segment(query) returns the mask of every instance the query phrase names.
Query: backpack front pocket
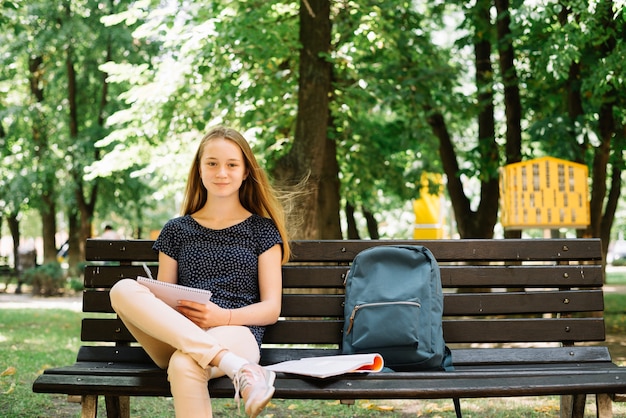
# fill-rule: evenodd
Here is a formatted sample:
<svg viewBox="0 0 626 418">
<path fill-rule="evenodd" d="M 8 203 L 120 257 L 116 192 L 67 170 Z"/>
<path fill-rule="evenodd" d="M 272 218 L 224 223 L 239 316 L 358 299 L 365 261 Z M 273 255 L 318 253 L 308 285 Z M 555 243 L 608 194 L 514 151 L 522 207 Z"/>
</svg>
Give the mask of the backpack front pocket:
<svg viewBox="0 0 626 418">
<path fill-rule="evenodd" d="M 349 319 L 350 322 L 346 334 L 351 335 L 352 345 L 356 350 L 374 351 L 379 347 L 417 346 L 419 340 L 418 336 L 419 318 L 421 306 L 419 302 L 411 301 L 392 301 L 388 302 L 378 302 L 360 303 L 355 306 Z"/>
</svg>

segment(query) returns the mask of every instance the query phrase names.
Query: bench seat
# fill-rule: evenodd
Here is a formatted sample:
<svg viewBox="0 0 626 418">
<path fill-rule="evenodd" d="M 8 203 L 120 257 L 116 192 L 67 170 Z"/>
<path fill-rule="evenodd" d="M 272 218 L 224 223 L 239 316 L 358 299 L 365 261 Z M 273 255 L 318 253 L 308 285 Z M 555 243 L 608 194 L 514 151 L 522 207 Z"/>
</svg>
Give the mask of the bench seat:
<svg viewBox="0 0 626 418">
<path fill-rule="evenodd" d="M 626 370 L 614 365 L 606 347 L 574 347 L 566 348 L 468 349 L 454 350 L 455 372 L 410 372 L 359 374 L 326 379 L 306 378 L 280 373 L 275 385 L 277 398 L 324 399 L 353 399 L 356 393 L 362 399 L 437 399 L 459 397 L 463 398 L 517 396 L 555 395 L 593 392 L 612 393 L 625 389 Z M 39 391 L 46 392 L 48 388 L 72 395 L 155 396 L 172 396 L 165 372 L 154 365 L 142 349 L 138 347 L 114 348 L 116 347 L 81 347 L 76 365 L 48 370 L 38 381 Z M 263 361 L 273 365 L 279 359 L 338 354 L 337 350 L 310 350 L 278 349 L 266 356 Z M 230 397 L 234 395 L 232 383 L 226 377 L 209 382 L 213 397 Z"/>
</svg>

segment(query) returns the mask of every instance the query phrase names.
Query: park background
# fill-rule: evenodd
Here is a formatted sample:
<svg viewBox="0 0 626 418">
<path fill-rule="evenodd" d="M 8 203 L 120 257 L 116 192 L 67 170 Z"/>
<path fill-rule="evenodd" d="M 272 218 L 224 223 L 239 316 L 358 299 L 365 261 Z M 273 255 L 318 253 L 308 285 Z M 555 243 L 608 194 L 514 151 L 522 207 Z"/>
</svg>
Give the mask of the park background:
<svg viewBox="0 0 626 418">
<path fill-rule="evenodd" d="M 626 128 L 625 1 L 479 0 L 428 1 L 308 0 L 295 1 L 73 0 L 1 0 L 0 5 L 0 225 L 2 265 L 13 268 L 21 246 L 38 248 L 36 262 L 54 273 L 61 246 L 67 242 L 68 254 L 62 254 L 70 277 L 79 276 L 86 237 L 99 236 L 107 223 L 127 238 L 148 238 L 178 211 L 190 161 L 201 136 L 217 122 L 242 130 L 279 189 L 299 190 L 291 204 L 295 239 L 404 238 L 413 235 L 413 202 L 424 193 L 422 179 L 427 178 L 426 190 L 439 193 L 442 184 L 448 238 L 504 238 L 552 235 L 601 237 L 606 252 L 626 231 L 622 190 Z M 0 331 L 3 359 L 0 404 L 12 416 L 52 415 L 66 400 L 31 394 L 30 385 L 37 372 L 51 364 L 70 364 L 77 348 L 80 312 L 14 308 L 1 311 Z M 501 222 L 500 174 L 505 166 L 544 157 L 556 158 L 587 167 L 589 225 L 574 227 L 504 229 Z M 624 335 L 623 298 L 608 298 L 609 336 Z M 531 406 L 527 416 L 550 416 L 551 403 Z M 423 416 L 450 414 L 436 406 Z M 164 411 L 159 402 L 143 415 Z M 327 405 L 314 404 L 313 411 L 328 412 Z M 487 402 L 478 415 L 495 408 Z M 618 339 L 608 342 L 618 348 L 624 344 Z"/>
</svg>

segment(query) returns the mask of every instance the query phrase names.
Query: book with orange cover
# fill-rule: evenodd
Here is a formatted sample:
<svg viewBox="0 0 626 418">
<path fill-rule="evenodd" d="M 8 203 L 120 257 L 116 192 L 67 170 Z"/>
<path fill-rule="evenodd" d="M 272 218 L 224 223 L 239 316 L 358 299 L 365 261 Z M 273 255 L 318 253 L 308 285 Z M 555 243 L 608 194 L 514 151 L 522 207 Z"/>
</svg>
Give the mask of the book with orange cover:
<svg viewBox="0 0 626 418">
<path fill-rule="evenodd" d="M 287 361 L 267 366 L 264 368 L 277 372 L 290 373 L 320 378 L 324 378 L 351 373 L 363 373 L 380 372 L 384 366 L 384 362 L 382 356 L 376 353 L 370 354 L 356 354 L 329 356 L 311 357 Z"/>
</svg>

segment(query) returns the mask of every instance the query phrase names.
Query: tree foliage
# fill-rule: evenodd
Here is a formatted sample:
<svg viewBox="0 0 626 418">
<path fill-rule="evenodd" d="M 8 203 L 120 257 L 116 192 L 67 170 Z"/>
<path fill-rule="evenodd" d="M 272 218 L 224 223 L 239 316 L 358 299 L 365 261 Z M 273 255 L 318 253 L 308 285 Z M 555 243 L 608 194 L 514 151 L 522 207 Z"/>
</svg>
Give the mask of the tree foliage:
<svg viewBox="0 0 626 418">
<path fill-rule="evenodd" d="M 5 15 L 6 29 L 2 33 L 1 44 L 6 94 L 2 100 L 0 112 L 3 129 L 3 158 L 8 164 L 4 165 L 7 197 L 3 198 L 4 212 L 9 215 L 26 207 L 37 209 L 42 217 L 44 250 L 43 259 L 49 261 L 56 259 L 56 239 L 58 214 L 64 212 L 73 244 L 74 264 L 85 257 L 77 250 L 91 232 L 91 224 L 95 211 L 100 178 L 85 178 L 85 168 L 101 158 L 110 148 L 96 148 L 95 144 L 107 134 L 106 120 L 118 106 L 118 96 L 126 87 L 121 85 L 110 88 L 105 74 L 99 67 L 108 60 L 137 59 L 140 51 L 132 46 L 131 28 L 125 27 L 115 32 L 107 31 L 99 19 L 127 6 L 128 2 L 103 3 L 92 1 L 66 1 L 52 4 L 46 1 L 16 1 L 10 12 Z M 108 204 L 123 213 L 127 200 L 109 200 Z M 124 185 L 117 190 L 127 190 L 134 180 L 126 175 Z M 119 193 L 105 189 L 116 183 L 109 180 L 102 184 L 106 192 L 114 195 Z M 120 185 L 120 173 L 116 173 Z"/>
<path fill-rule="evenodd" d="M 29 207 L 68 213 L 83 208 L 76 219 L 83 225 L 114 212 L 123 213 L 137 229 L 156 229 L 175 211 L 193 151 L 207 126 L 222 123 L 244 130 L 267 169 L 279 180 L 297 182 L 310 170 L 315 180 L 311 188 L 320 195 L 303 206 L 323 213 L 305 212 L 308 238 L 337 238 L 340 201 L 351 215 L 356 207 L 368 216 L 370 236 L 377 235 L 375 220 L 385 220 L 381 213 L 401 207 L 420 193 L 418 185 L 423 172 L 445 173 L 459 233 L 464 237 L 487 237 L 493 234 L 498 208 L 498 169 L 504 164 L 546 155 L 588 164 L 591 173 L 592 225 L 580 234 L 603 237 L 606 246 L 620 197 L 626 116 L 623 1 L 544 0 L 530 3 L 517 0 L 441 1 L 302 0 L 130 1 L 65 0 L 61 2 L 7 0 L 1 20 L 0 147 L 3 159 L 1 199 L 4 216 L 14 216 Z M 332 84 L 307 91 L 305 87 L 328 68 Z M 168 208 L 147 218 L 151 206 Z M 310 30 L 303 23 L 303 16 L 313 18 Z M 329 47 L 307 49 L 318 41 Z M 338 182 L 327 188 L 322 180 Z"/>
</svg>

